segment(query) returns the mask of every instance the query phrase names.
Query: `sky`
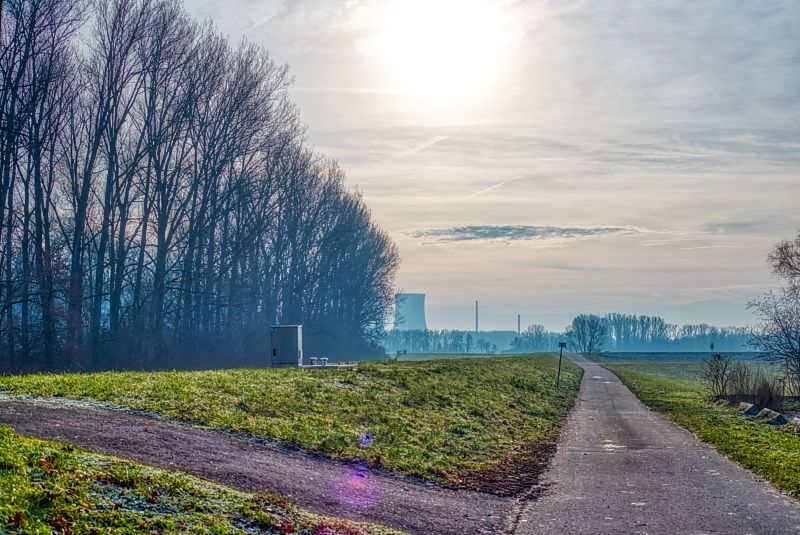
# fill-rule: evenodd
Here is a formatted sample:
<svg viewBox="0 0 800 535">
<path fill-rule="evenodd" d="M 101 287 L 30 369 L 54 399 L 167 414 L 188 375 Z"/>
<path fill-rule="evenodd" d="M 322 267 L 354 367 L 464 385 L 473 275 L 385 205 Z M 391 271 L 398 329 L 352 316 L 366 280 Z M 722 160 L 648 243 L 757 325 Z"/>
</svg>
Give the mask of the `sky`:
<svg viewBox="0 0 800 535">
<path fill-rule="evenodd" d="M 394 238 L 402 258 L 397 283 L 400 290 L 425 293 L 429 328 L 474 328 L 474 300 L 481 302 L 481 329 L 516 329 L 516 318 L 560 331 L 575 314 L 617 312 L 660 315 L 672 323 L 752 324 L 746 302 L 778 284 L 765 259 L 772 244 L 800 232 L 800 1 L 781 1 L 457 0 L 185 0 L 187 9 L 198 18 L 213 20 L 224 34 L 264 45 L 277 62 L 288 64 L 295 80 L 290 92 L 299 109 L 310 146 L 340 162 L 352 187 L 360 189 L 377 222 Z"/>
</svg>

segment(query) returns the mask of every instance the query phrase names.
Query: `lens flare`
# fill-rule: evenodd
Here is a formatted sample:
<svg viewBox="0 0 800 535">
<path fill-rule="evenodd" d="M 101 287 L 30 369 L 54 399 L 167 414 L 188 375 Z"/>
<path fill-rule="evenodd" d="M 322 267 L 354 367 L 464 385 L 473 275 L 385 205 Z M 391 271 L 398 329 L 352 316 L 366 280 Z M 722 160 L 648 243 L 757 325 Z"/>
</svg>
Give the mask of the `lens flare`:
<svg viewBox="0 0 800 535">
<path fill-rule="evenodd" d="M 365 432 L 361 437 L 359 440 L 359 447 L 361 448 L 365 448 L 372 444 L 372 437 L 370 433 L 369 432 Z"/>
<path fill-rule="evenodd" d="M 371 480 L 369 471 L 364 465 L 356 465 L 345 473 L 335 476 L 330 483 L 330 491 L 333 498 L 338 502 L 349 507 L 363 509 L 372 507 L 380 501 L 381 495 L 380 491 Z"/>
</svg>

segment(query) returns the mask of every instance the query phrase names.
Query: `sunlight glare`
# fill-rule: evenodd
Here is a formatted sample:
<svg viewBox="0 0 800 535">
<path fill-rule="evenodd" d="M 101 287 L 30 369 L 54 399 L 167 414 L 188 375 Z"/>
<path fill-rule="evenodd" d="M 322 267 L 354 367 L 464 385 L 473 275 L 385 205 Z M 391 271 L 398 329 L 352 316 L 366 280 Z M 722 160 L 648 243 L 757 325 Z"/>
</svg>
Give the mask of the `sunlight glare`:
<svg viewBox="0 0 800 535">
<path fill-rule="evenodd" d="M 387 11 L 386 29 L 379 43 L 381 54 L 405 90 L 420 97 L 433 99 L 458 98 L 473 94 L 490 79 L 493 71 L 502 57 L 504 38 L 502 14 L 497 6 L 482 0 L 400 0 Z"/>
</svg>

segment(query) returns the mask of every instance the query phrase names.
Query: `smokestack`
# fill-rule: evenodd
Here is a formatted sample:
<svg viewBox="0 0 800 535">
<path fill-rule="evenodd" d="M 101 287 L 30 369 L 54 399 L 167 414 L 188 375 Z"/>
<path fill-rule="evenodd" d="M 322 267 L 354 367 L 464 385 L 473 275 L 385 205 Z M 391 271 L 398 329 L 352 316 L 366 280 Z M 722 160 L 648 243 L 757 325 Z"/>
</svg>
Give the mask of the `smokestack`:
<svg viewBox="0 0 800 535">
<path fill-rule="evenodd" d="M 521 334 L 521 316 L 519 313 L 517 318 L 518 322 L 517 328 L 518 334 L 518 335 Z"/>
<path fill-rule="evenodd" d="M 478 302 L 476 299 L 475 304 L 475 332 L 479 332 L 479 313 Z"/>
</svg>

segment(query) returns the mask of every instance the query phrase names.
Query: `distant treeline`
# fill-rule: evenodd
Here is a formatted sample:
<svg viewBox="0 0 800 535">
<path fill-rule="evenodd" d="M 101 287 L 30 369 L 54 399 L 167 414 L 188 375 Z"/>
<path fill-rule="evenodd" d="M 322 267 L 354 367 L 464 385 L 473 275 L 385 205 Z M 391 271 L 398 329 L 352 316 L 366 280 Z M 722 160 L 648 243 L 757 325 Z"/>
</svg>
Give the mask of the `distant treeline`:
<svg viewBox="0 0 800 535">
<path fill-rule="evenodd" d="M 507 348 L 516 335 L 516 331 L 481 331 L 477 332 L 457 330 L 391 330 L 386 332 L 383 343 L 388 352 L 405 351 L 413 353 L 495 353 Z"/>
<path fill-rule="evenodd" d="M 716 351 L 746 351 L 745 345 L 749 338 L 749 330 L 738 327 L 718 327 L 706 324 L 695 324 L 677 325 L 668 323 L 662 318 L 655 316 L 610 313 L 598 318 L 603 334 L 599 348 L 608 351 L 652 352 L 689 352 L 709 350 L 712 343 Z M 511 344 L 514 351 L 548 351 L 558 347 L 558 341 L 570 341 L 565 332 L 547 332 L 542 325 L 531 325 Z"/>
<path fill-rule="evenodd" d="M 608 337 L 604 349 L 618 351 L 704 351 L 709 349 L 712 343 L 716 351 L 743 351 L 747 349 L 745 345 L 750 337 L 749 330 L 741 327 L 718 327 L 706 324 L 689 324 L 681 325 L 669 324 L 662 317 L 613 313 L 602 316 L 608 327 Z"/>
<path fill-rule="evenodd" d="M 750 334 L 747 329 L 736 327 L 717 327 L 705 324 L 676 325 L 667 323 L 663 318 L 653 316 L 612 313 L 599 317 L 605 332 L 601 347 L 605 351 L 658 352 L 688 352 L 707 351 L 713 342 L 716 351 L 743 351 Z M 503 342 L 498 340 L 491 344 L 489 351 L 478 341 L 489 339 L 488 333 L 452 330 L 432 331 L 408 331 L 396 330 L 387 332 L 384 345 L 388 351 L 406 350 L 410 352 L 487 352 L 491 351 L 537 352 L 558 350 L 559 341 L 569 341 L 565 331 L 558 332 L 548 331 L 541 325 L 532 324 L 519 335 L 514 333 Z"/>
<path fill-rule="evenodd" d="M 511 343 L 511 349 L 515 352 L 525 353 L 530 352 L 552 351 L 557 350 L 559 346 L 559 342 L 565 341 L 564 333 L 546 331 L 543 325 L 533 324 L 526 328 L 520 335 L 515 337 Z"/>
<path fill-rule="evenodd" d="M 178 0 L 10 0 L 3 3 L 0 58 L 0 371 L 73 369 L 230 366 L 264 359 L 271 323 L 303 323 L 306 351 L 313 354 L 360 356 L 376 351 L 393 295 L 398 253 L 387 235 L 377 227 L 358 193 L 346 189 L 341 168 L 306 147 L 296 109 L 286 93 L 291 80 L 286 67 L 276 64 L 263 49 L 245 42 L 235 47 L 209 24 L 191 20 Z"/>
</svg>

